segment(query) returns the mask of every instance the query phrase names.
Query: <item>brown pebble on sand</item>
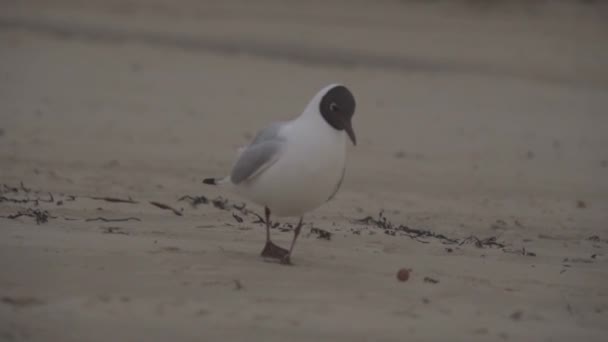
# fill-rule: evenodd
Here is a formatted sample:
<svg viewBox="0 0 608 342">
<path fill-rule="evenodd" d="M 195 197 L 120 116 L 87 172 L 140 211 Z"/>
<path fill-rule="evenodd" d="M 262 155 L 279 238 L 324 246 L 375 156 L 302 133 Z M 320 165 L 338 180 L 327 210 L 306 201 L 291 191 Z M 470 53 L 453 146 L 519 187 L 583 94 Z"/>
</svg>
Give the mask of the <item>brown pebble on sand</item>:
<svg viewBox="0 0 608 342">
<path fill-rule="evenodd" d="M 412 269 L 400 268 L 397 274 L 397 279 L 402 282 L 404 282 L 408 280 L 410 276 L 411 270 Z"/>
</svg>

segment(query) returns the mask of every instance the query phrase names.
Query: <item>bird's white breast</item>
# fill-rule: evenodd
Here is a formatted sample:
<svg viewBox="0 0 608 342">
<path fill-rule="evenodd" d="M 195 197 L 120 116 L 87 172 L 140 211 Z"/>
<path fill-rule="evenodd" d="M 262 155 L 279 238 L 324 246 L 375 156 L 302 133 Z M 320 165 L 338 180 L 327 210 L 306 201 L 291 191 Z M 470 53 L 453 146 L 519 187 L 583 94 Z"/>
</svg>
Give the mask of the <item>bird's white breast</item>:
<svg viewBox="0 0 608 342">
<path fill-rule="evenodd" d="M 327 201 L 334 192 L 342 176 L 346 161 L 346 134 L 342 131 L 337 131 L 324 122 L 320 115 L 312 116 L 303 115 L 297 119 L 286 124 L 281 130 L 281 134 L 285 141 L 284 147 L 278 160 L 270 167 L 250 181 L 239 186 L 239 191 L 246 197 L 262 206 L 268 206 L 273 214 L 279 216 L 299 216 L 316 208 Z"/>
</svg>

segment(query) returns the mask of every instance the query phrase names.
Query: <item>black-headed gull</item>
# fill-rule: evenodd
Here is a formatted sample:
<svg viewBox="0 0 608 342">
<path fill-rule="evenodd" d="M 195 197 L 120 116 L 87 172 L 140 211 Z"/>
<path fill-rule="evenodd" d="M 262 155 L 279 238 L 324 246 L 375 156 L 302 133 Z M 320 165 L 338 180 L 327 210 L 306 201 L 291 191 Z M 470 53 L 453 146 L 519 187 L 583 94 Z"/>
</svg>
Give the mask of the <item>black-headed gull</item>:
<svg viewBox="0 0 608 342">
<path fill-rule="evenodd" d="M 208 178 L 202 181 L 206 184 L 225 186 L 234 190 L 241 195 L 265 208 L 266 230 L 266 244 L 261 254 L 265 257 L 278 259 L 282 262 L 288 264 L 301 228 L 304 214 L 315 209 L 335 196 L 344 178 L 348 137 L 356 146 L 356 138 L 351 123 L 356 107 L 354 96 L 344 85 L 332 84 L 320 90 L 310 101 L 301 115 L 291 121 L 277 122 L 258 132 L 250 144 L 240 149 L 229 176 L 220 179 Z M 270 213 L 282 217 L 299 217 L 289 251 L 276 245 L 270 239 Z"/>
</svg>

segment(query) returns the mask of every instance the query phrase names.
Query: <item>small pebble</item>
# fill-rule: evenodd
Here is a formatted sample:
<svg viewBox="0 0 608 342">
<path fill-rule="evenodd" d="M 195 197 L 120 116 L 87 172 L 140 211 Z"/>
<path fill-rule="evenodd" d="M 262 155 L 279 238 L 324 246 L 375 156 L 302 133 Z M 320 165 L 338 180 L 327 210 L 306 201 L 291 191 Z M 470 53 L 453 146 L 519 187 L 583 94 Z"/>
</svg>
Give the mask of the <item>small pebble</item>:
<svg viewBox="0 0 608 342">
<path fill-rule="evenodd" d="M 397 275 L 397 279 L 402 282 L 404 282 L 408 280 L 409 279 L 411 270 L 410 269 L 402 268 L 398 271 Z"/>
</svg>

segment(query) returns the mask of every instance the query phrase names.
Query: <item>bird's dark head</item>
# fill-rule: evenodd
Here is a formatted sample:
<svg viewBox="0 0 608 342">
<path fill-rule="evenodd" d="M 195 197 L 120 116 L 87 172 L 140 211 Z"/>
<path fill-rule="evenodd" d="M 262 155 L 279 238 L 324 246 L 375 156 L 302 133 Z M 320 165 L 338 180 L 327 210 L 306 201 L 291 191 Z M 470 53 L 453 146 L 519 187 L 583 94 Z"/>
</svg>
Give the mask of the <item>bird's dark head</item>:
<svg viewBox="0 0 608 342">
<path fill-rule="evenodd" d="M 326 93 L 322 97 L 319 106 L 319 110 L 322 116 L 330 126 L 339 131 L 345 130 L 353 144 L 356 145 L 356 137 L 352 125 L 352 118 L 355 112 L 356 104 L 353 94 L 344 85 L 337 85 L 327 89 Z"/>
</svg>

